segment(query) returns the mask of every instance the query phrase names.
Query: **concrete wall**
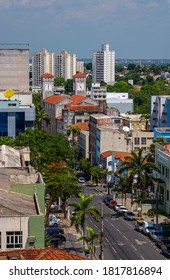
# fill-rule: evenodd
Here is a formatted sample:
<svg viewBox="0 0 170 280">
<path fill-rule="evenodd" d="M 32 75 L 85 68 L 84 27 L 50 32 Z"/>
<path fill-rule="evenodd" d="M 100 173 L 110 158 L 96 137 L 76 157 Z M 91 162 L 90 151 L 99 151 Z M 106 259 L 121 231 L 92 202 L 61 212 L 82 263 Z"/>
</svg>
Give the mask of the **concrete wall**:
<svg viewBox="0 0 170 280">
<path fill-rule="evenodd" d="M 27 49 L 0 49 L 0 90 L 4 91 L 9 88 L 20 91 L 24 91 L 28 92 L 29 90 L 29 50 Z"/>
</svg>

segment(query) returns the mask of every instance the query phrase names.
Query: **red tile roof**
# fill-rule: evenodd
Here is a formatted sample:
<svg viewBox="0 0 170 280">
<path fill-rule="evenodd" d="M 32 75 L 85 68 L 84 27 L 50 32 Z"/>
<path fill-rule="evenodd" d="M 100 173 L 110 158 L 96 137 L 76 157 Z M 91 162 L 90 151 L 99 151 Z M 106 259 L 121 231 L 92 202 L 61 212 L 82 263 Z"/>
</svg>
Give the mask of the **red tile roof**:
<svg viewBox="0 0 170 280">
<path fill-rule="evenodd" d="M 80 103 L 82 103 L 80 102 L 86 99 L 86 97 L 84 96 L 74 95 L 70 97 L 70 100 L 71 102 L 65 105 L 68 106 L 76 105 Z"/>
<path fill-rule="evenodd" d="M 86 77 L 86 74 L 82 73 L 78 73 L 74 75 L 72 76 L 74 77 Z"/>
<path fill-rule="evenodd" d="M 78 105 L 76 106 L 71 106 L 68 108 L 64 108 L 64 110 L 72 111 L 76 111 L 80 110 L 85 111 L 99 111 L 103 110 L 98 106 L 90 105 Z"/>
<path fill-rule="evenodd" d="M 55 77 L 51 74 L 49 73 L 45 73 L 40 76 L 44 77 Z"/>
<path fill-rule="evenodd" d="M 77 127 L 81 130 L 83 130 L 88 131 L 89 129 L 89 122 L 82 122 L 84 123 L 81 122 L 71 125 Z"/>
<path fill-rule="evenodd" d="M 47 248 L 43 248 L 25 249 L 19 250 L 1 251 L 0 254 L 0 259 L 10 259 L 21 256 L 21 259 L 24 260 L 89 260 L 83 256 L 77 255 L 66 251 L 48 247 Z"/>
<path fill-rule="evenodd" d="M 48 103 L 54 104 L 59 102 L 65 99 L 66 97 L 62 95 L 55 95 L 51 96 L 43 100 L 43 102 Z"/>
<path fill-rule="evenodd" d="M 131 153 L 129 152 L 113 151 L 107 151 L 105 152 L 104 152 L 100 155 L 104 158 L 106 158 L 112 155 L 113 153 L 114 155 L 114 157 L 117 158 L 121 159 L 122 161 L 126 158 L 124 157 L 131 156 Z"/>
<path fill-rule="evenodd" d="M 58 116 L 56 119 L 58 120 L 62 120 L 64 118 L 62 116 Z"/>
</svg>

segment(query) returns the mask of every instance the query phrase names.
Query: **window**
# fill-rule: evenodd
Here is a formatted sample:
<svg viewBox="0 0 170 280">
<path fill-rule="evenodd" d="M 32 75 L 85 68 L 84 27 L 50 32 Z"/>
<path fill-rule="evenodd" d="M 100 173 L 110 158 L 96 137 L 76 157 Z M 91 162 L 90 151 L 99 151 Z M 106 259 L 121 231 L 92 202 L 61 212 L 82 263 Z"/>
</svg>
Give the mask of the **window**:
<svg viewBox="0 0 170 280">
<path fill-rule="evenodd" d="M 135 145 L 139 145 L 140 143 L 140 139 L 138 138 L 134 138 Z"/>
<path fill-rule="evenodd" d="M 162 175 L 166 174 L 165 173 L 165 168 L 162 164 Z"/>
<path fill-rule="evenodd" d="M 141 137 L 143 138 L 141 138 L 141 143 L 142 145 L 146 145 L 146 138 Z"/>
<path fill-rule="evenodd" d="M 6 248 L 22 248 L 22 231 L 15 231 L 17 232 L 9 231 L 11 232 L 6 232 Z"/>
<path fill-rule="evenodd" d="M 167 201 L 169 201 L 169 190 L 167 190 Z"/>
</svg>

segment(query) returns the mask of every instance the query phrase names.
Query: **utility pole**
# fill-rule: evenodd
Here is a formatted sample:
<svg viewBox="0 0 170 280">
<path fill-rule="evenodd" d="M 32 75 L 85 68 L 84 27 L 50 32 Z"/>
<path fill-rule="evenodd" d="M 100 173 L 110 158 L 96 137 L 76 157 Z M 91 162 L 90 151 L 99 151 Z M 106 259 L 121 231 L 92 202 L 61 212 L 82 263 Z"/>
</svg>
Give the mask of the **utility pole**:
<svg viewBox="0 0 170 280">
<path fill-rule="evenodd" d="M 104 231 L 103 233 L 104 226 L 103 219 L 103 201 L 101 204 L 101 218 L 100 216 L 101 221 L 100 219 L 101 224 L 100 239 L 100 252 L 99 259 L 102 260 L 103 260 L 104 256 L 103 255 L 103 245 L 104 233 L 103 235 Z"/>
</svg>

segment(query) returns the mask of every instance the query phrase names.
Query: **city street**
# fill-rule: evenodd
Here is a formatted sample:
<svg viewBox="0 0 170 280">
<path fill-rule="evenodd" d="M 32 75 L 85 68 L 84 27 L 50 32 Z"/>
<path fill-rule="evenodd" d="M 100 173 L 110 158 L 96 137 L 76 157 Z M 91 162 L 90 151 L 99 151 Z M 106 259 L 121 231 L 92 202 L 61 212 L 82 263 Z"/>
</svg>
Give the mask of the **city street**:
<svg viewBox="0 0 170 280">
<path fill-rule="evenodd" d="M 103 232 L 104 236 L 103 257 L 104 260 L 108 260 L 112 259 L 119 260 L 161 260 L 166 259 L 160 252 L 160 251 L 148 237 L 134 230 L 134 221 L 128 221 L 124 220 L 122 216 L 118 216 L 116 212 L 103 204 Z M 101 209 L 102 199 L 102 193 L 96 190 L 95 186 L 88 185 L 84 187 L 84 194 L 88 195 L 90 194 L 94 194 L 93 204 Z M 87 216 L 86 225 L 92 227 L 97 232 L 101 233 L 101 227 L 100 222 L 95 221 L 89 216 Z M 96 244 L 96 252 L 98 259 L 100 252 L 100 244 Z"/>
</svg>

